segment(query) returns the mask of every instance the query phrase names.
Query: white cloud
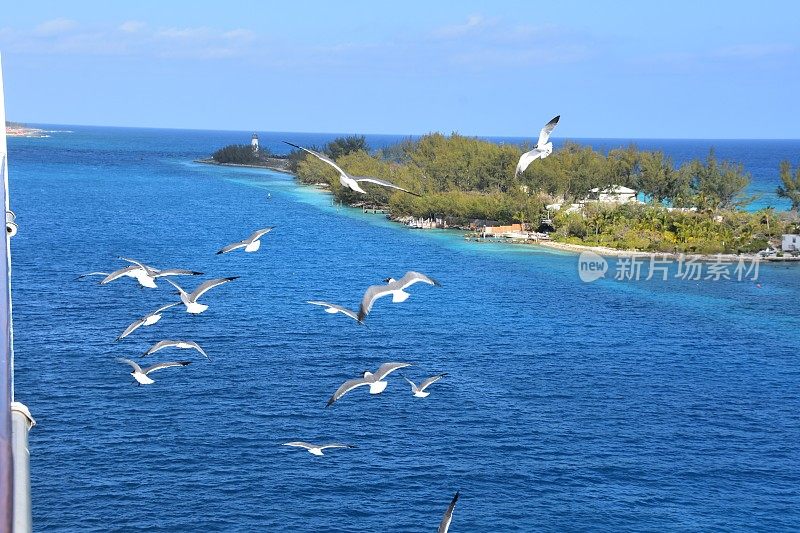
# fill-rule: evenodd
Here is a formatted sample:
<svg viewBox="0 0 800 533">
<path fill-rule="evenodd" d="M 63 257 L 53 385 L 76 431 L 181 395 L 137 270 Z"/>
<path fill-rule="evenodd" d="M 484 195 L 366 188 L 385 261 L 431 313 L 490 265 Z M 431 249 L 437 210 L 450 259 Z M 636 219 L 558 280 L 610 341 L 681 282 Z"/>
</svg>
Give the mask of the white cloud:
<svg viewBox="0 0 800 533">
<path fill-rule="evenodd" d="M 118 28 L 121 31 L 125 33 L 134 33 L 138 32 L 146 27 L 146 24 L 140 21 L 133 20 L 129 20 L 122 23 Z"/>
<path fill-rule="evenodd" d="M 61 18 L 45 21 L 34 28 L 34 34 L 42 36 L 52 36 L 65 33 L 77 28 L 78 24 L 73 20 Z"/>
<path fill-rule="evenodd" d="M 753 60 L 786 55 L 797 51 L 796 47 L 784 44 L 739 44 L 718 49 L 709 54 L 713 57 L 728 59 L 736 59 Z"/>
<path fill-rule="evenodd" d="M 479 30 L 495 23 L 494 19 L 488 19 L 481 15 L 472 15 L 463 23 L 446 26 L 436 29 L 433 33 L 435 37 L 448 38 L 460 37 Z"/>
</svg>

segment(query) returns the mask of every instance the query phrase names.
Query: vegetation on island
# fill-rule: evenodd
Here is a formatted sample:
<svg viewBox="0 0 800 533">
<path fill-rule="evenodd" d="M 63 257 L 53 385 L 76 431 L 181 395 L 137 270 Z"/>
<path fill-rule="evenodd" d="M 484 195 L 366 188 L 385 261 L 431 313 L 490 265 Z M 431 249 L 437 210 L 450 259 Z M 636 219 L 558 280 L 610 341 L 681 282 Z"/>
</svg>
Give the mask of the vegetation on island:
<svg viewBox="0 0 800 533">
<path fill-rule="evenodd" d="M 212 154 L 212 158 L 215 162 L 223 164 L 233 164 L 256 165 L 263 163 L 268 158 L 273 157 L 268 149 L 262 148 L 254 150 L 252 145 L 245 144 L 225 146 Z"/>
<path fill-rule="evenodd" d="M 796 214 L 800 209 L 800 165 L 792 174 L 792 167 L 790 161 L 782 161 L 780 164 L 780 177 L 782 184 L 777 188 L 776 193 L 779 197 L 787 199 L 791 202 L 791 208 Z"/>
<path fill-rule="evenodd" d="M 466 225 L 475 220 L 502 223 L 524 222 L 528 228 L 549 230 L 556 241 L 650 251 L 698 253 L 735 253 L 760 251 L 783 232 L 797 230 L 795 222 L 771 209 L 751 213 L 741 209 L 752 200 L 742 194 L 751 179 L 740 164 L 718 160 L 712 149 L 704 160 L 689 161 L 678 166 L 660 151 L 640 151 L 633 145 L 612 150 L 605 154 L 570 141 L 545 159 L 534 161 L 522 175 L 515 176 L 515 168 L 522 151 L 531 147 L 494 143 L 457 134 L 433 133 L 371 153 L 363 137 L 336 139 L 321 150 L 352 176 L 370 176 L 387 180 L 422 195 L 418 197 L 382 187 L 365 185 L 366 196 L 341 187 L 335 170 L 316 158 L 293 152 L 297 177 L 302 183 L 328 185 L 338 202 L 388 208 L 393 217 L 445 218 L 452 224 Z M 594 188 L 602 190 L 621 185 L 638 191 L 644 203 L 604 204 L 585 200 Z M 800 198 L 800 170 L 792 176 L 788 163 L 781 171 L 784 195 L 792 200 L 795 209 Z M 547 212 L 546 205 L 562 204 L 561 210 Z M 570 204 L 580 204 L 578 209 L 569 209 Z M 540 226 L 545 219 L 552 225 Z"/>
</svg>

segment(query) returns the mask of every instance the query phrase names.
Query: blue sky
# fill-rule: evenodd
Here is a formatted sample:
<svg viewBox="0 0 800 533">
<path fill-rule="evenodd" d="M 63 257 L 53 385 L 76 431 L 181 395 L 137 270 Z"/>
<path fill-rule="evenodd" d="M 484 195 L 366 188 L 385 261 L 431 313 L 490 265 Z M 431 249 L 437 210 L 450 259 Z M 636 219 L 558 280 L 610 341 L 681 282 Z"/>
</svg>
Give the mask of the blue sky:
<svg viewBox="0 0 800 533">
<path fill-rule="evenodd" d="M 7 2 L 0 20 L 0 41 L 6 84 L 6 106 L 8 119 L 47 123 L 213 129 L 416 134 L 435 131 L 480 135 L 533 136 L 554 114 L 562 114 L 559 137 L 684 138 L 800 138 L 800 2 L 673 1 L 667 2 L 601 1 L 391 2 L 159 2 L 146 0 L 134 2 Z"/>
</svg>

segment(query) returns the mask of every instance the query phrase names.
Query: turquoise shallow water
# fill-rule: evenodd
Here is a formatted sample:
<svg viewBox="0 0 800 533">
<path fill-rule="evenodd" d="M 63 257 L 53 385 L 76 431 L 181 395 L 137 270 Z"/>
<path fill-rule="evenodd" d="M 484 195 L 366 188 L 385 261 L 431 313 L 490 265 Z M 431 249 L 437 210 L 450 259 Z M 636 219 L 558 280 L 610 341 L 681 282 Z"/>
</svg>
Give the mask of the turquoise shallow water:
<svg viewBox="0 0 800 533">
<path fill-rule="evenodd" d="M 415 232 L 357 211 L 332 207 L 328 195 L 296 186 L 290 177 L 269 172 L 204 166 L 190 161 L 241 137 L 241 133 L 75 128 L 73 133 L 10 141 L 11 196 L 21 229 L 13 241 L 17 397 L 29 406 L 39 423 L 31 434 L 34 521 L 40 531 L 434 531 L 455 489 L 463 492 L 450 531 L 537 531 L 792 530 L 800 520 L 800 373 L 798 369 L 800 268 L 765 264 L 756 281 L 580 282 L 575 255 L 511 246 L 475 245 L 450 232 Z M 211 309 L 198 317 L 178 312 L 116 344 L 110 342 L 135 318 L 176 297 L 165 287 L 144 291 L 127 279 L 105 286 L 73 280 L 78 273 L 114 268 L 121 253 L 160 266 L 178 266 L 242 278 L 205 295 Z M 413 287 L 411 299 L 400 305 L 378 302 L 366 329 L 303 302 L 323 298 L 355 307 L 365 287 L 410 269 L 428 273 L 443 282 L 443 288 Z M 384 394 L 374 397 L 355 391 L 328 410 L 324 402 L 342 381 L 388 360 L 412 361 L 411 378 L 449 371 L 425 401 L 412 398 L 406 384 L 395 375 Z M 160 371 L 153 386 L 136 387 L 115 357 L 135 357 L 157 340 L 172 337 L 196 339 L 214 359 L 209 363 L 184 352 L 157 354 L 194 360 L 188 368 Z M 276 225 L 258 253 L 214 256 L 216 249 L 266 225 Z M 319 458 L 279 445 L 290 440 L 340 440 L 358 446 Z M 295 134 L 299 143 L 320 144 L 317 136 Z"/>
</svg>

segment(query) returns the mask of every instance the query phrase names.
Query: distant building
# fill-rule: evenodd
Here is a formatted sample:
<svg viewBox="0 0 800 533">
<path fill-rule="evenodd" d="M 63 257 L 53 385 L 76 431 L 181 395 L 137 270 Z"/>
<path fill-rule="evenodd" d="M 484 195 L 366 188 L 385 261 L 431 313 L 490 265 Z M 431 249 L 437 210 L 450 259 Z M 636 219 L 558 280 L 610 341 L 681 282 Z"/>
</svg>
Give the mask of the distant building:
<svg viewBox="0 0 800 533">
<path fill-rule="evenodd" d="M 781 249 L 785 252 L 789 252 L 800 251 L 800 235 L 796 234 L 784 234 L 782 238 L 782 244 Z"/>
<path fill-rule="evenodd" d="M 637 202 L 637 193 L 635 190 L 622 186 L 617 185 L 602 189 L 597 188 L 591 189 L 586 201 L 597 201 L 601 203 L 615 203 L 619 204 L 633 202 Z"/>
<path fill-rule="evenodd" d="M 251 144 L 253 151 L 254 152 L 258 152 L 259 148 L 259 141 L 257 133 L 253 133 L 252 136 L 251 140 Z"/>
</svg>

